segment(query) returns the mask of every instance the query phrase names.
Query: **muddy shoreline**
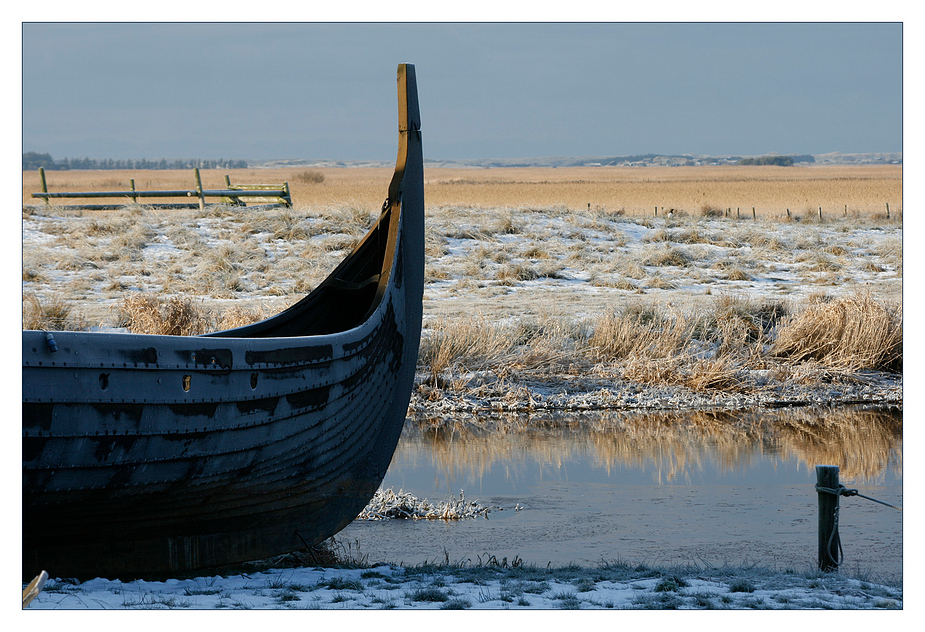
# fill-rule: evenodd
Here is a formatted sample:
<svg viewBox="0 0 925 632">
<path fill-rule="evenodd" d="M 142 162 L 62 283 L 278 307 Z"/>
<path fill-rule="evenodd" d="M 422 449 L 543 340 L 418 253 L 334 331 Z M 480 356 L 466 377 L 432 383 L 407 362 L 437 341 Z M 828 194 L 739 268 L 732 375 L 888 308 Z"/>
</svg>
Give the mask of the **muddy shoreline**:
<svg viewBox="0 0 925 632">
<path fill-rule="evenodd" d="M 821 406 L 875 405 L 903 408 L 903 378 L 901 374 L 869 371 L 836 378 L 819 374 L 820 383 L 809 385 L 786 382 L 768 381 L 764 386 L 748 392 L 733 392 L 698 390 L 674 385 L 647 385 L 621 380 L 596 379 L 592 377 L 560 376 L 543 379 L 499 379 L 491 375 L 479 374 L 467 377 L 463 391 L 434 385 L 428 374 L 418 373 L 408 412 L 417 417 L 436 417 L 454 414 L 473 414 L 503 412 L 522 413 L 543 411 L 642 410 L 759 409 L 804 406 Z"/>
</svg>

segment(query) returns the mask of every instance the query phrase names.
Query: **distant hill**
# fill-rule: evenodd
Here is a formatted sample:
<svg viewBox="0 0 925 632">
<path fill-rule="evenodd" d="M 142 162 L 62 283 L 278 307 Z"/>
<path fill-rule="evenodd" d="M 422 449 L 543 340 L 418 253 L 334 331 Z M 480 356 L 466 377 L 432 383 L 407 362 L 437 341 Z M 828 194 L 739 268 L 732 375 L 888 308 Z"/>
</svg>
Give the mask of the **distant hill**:
<svg viewBox="0 0 925 632">
<path fill-rule="evenodd" d="M 459 160 L 425 159 L 425 166 L 433 168 L 474 168 L 557 167 L 620 166 L 636 167 L 655 166 L 687 166 L 753 164 L 766 164 L 775 162 L 772 157 L 791 158 L 794 165 L 819 164 L 902 164 L 902 153 L 833 153 L 811 155 L 783 155 L 773 154 L 758 156 L 727 155 L 723 156 L 695 155 L 670 155 L 652 154 L 621 156 L 532 157 L 505 159 L 477 159 Z M 250 167 L 263 168 L 307 167 L 388 167 L 394 163 L 387 161 L 346 161 L 299 159 L 282 159 L 249 163 Z"/>
<path fill-rule="evenodd" d="M 678 155 L 647 154 L 619 156 L 558 156 L 494 159 L 490 158 L 462 160 L 425 159 L 425 165 L 432 168 L 481 168 L 622 166 L 626 167 L 723 165 L 746 164 L 797 164 L 902 164 L 902 153 L 831 153 L 812 155 L 789 155 L 772 153 L 760 156 L 747 156 L 733 155 L 715 156 L 690 154 Z M 173 160 L 160 159 L 156 160 L 71 159 L 55 160 L 48 153 L 24 152 L 23 157 L 23 171 L 31 171 L 41 167 L 47 170 L 91 169 L 121 169 L 125 170 L 207 168 L 232 169 L 253 168 L 392 167 L 393 161 L 344 161 L 317 159 L 279 159 L 258 161 L 189 159 Z"/>
</svg>

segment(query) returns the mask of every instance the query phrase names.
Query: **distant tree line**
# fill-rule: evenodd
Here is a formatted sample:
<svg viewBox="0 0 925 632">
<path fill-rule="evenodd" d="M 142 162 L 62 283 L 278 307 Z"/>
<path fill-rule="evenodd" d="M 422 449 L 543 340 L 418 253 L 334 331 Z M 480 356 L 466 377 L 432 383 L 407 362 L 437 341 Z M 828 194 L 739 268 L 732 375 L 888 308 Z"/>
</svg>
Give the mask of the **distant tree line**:
<svg viewBox="0 0 925 632">
<path fill-rule="evenodd" d="M 138 160 L 126 159 L 99 159 L 83 158 L 75 159 L 65 158 L 59 161 L 54 160 L 50 154 L 46 153 L 27 152 L 22 154 L 23 162 L 23 171 L 35 170 L 41 167 L 48 170 L 148 170 L 185 169 L 197 168 L 204 169 L 239 169 L 248 167 L 248 163 L 243 160 L 207 159 L 180 159 L 172 160 L 162 159 L 154 160 L 142 159 Z"/>
<path fill-rule="evenodd" d="M 755 158 L 742 158 L 735 164 L 742 165 L 762 165 L 791 166 L 798 162 L 815 162 L 813 155 L 798 155 L 788 156 L 772 155 L 770 156 L 763 156 Z"/>
<path fill-rule="evenodd" d="M 652 160 L 658 157 L 681 158 L 687 158 L 687 156 L 666 156 L 659 154 L 653 154 L 643 154 L 623 156 L 616 156 L 611 158 L 605 163 L 609 166 L 616 166 L 625 163 L 640 162 Z"/>
</svg>

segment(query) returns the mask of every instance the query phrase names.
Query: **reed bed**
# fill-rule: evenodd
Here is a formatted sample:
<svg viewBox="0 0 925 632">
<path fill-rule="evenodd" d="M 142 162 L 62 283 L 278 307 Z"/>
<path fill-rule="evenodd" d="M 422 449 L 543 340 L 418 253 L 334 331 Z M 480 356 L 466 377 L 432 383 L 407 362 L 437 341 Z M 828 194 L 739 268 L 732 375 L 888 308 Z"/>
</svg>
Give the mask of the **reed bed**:
<svg viewBox="0 0 925 632">
<path fill-rule="evenodd" d="M 577 321 L 551 315 L 541 320 L 494 323 L 479 317 L 439 320 L 427 327 L 419 356 L 419 372 L 424 379 L 419 388 L 428 399 L 439 398 L 449 392 L 479 392 L 485 388 L 504 389 L 519 380 L 560 383 L 591 375 L 604 380 L 624 380 L 651 385 L 681 385 L 695 390 L 754 391 L 764 387 L 769 372 L 784 380 L 850 380 L 853 372 L 868 370 L 902 371 L 901 307 L 883 304 L 866 296 L 851 296 L 822 304 L 812 304 L 790 315 L 784 305 L 718 296 L 712 310 L 692 314 L 635 305 L 620 312 Z M 266 317 L 265 311 L 237 307 L 217 313 L 178 296 L 166 300 L 134 293 L 119 304 L 120 323 L 131 332 L 176 335 L 194 335 L 247 324 Z M 820 309 L 832 317 L 819 317 Z"/>
<path fill-rule="evenodd" d="M 793 361 L 814 360 L 827 367 L 855 371 L 867 369 L 902 371 L 902 306 L 882 304 L 866 293 L 810 305 L 783 325 L 774 343 L 774 352 Z"/>
<path fill-rule="evenodd" d="M 419 359 L 419 369 L 429 377 L 425 388 L 464 389 L 517 375 L 538 380 L 568 380 L 569 376 L 586 375 L 650 384 L 682 385 L 695 390 L 747 391 L 764 388 L 768 374 L 791 380 L 806 363 L 818 370 L 818 379 L 831 379 L 836 373 L 849 380 L 852 372 L 872 370 L 902 372 L 902 306 L 881 303 L 866 295 L 853 295 L 822 304 L 791 308 L 779 301 L 758 301 L 725 296 L 715 297 L 713 307 L 688 313 L 636 304 L 620 311 L 572 322 L 552 317 L 525 326 L 491 322 L 481 317 L 435 321 L 428 329 Z M 431 399 L 439 394 L 428 390 Z"/>
<path fill-rule="evenodd" d="M 528 402 L 538 388 L 567 391 L 629 382 L 733 393 L 762 392 L 773 385 L 860 381 L 864 370 L 902 372 L 902 228 L 901 167 L 748 168 L 428 170 L 424 324 L 417 395 L 434 403 L 456 395 Z M 314 288 L 357 242 L 377 215 L 389 169 L 297 170 L 259 171 L 235 174 L 235 181 L 294 181 L 295 209 L 219 207 L 166 211 L 135 204 L 102 213 L 55 206 L 23 208 L 23 327 L 56 329 L 119 328 L 140 333 L 196 334 L 244 324 L 280 311 Z M 115 188 L 128 174 L 105 172 L 61 172 L 52 188 Z M 189 174 L 146 172 L 137 188 L 178 188 Z M 791 214 L 727 213 L 731 204 L 767 210 L 779 202 L 791 205 Z M 606 188 L 628 204 L 577 200 Z M 701 192 L 685 202 L 671 198 L 682 185 Z M 651 201 L 632 191 L 647 191 L 662 197 L 647 211 Z M 890 218 L 878 213 L 881 204 L 890 203 Z M 801 201 L 777 199 L 783 190 Z M 841 198 L 842 213 L 827 212 Z M 24 173 L 24 191 L 34 185 Z"/>
<path fill-rule="evenodd" d="M 785 168 L 769 166 L 667 167 L 474 168 L 454 169 L 427 166 L 425 173 L 425 196 L 431 206 L 463 204 L 485 208 L 548 208 L 559 204 L 571 209 L 589 208 L 602 216 L 648 216 L 657 212 L 709 216 L 751 217 L 753 207 L 758 218 L 785 218 L 789 208 L 792 219 L 813 222 L 821 206 L 824 218 L 851 216 L 883 216 L 889 203 L 891 220 L 902 216 L 902 165 L 820 165 Z M 289 181 L 296 205 L 313 207 L 337 205 L 347 201 L 366 207 L 379 208 L 384 197 L 383 182 L 388 183 L 392 168 L 297 167 L 274 169 L 247 169 L 230 171 L 235 182 L 266 183 Z M 128 190 L 130 179 L 135 179 L 137 190 L 194 189 L 192 170 L 167 170 L 163 171 L 74 171 L 46 173 L 50 191 Z M 23 172 L 23 205 L 41 204 L 30 195 L 41 189 L 38 172 Z M 224 188 L 224 170 L 200 170 L 204 188 Z"/>
</svg>

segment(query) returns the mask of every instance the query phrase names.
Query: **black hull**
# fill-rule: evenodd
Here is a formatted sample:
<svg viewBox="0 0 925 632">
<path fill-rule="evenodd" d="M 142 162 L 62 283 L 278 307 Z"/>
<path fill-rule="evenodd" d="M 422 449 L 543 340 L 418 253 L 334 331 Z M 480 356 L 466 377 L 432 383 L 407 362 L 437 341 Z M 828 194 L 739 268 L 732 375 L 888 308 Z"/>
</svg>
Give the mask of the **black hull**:
<svg viewBox="0 0 925 632">
<path fill-rule="evenodd" d="M 261 323 L 198 338 L 54 331 L 55 352 L 43 332 L 23 331 L 23 577 L 31 577 L 46 569 L 53 576 L 144 576 L 216 568 L 292 551 L 325 540 L 351 522 L 369 501 L 385 474 L 401 432 L 412 388 L 421 328 L 423 285 L 423 174 L 414 67 L 399 67 L 400 132 L 398 165 L 380 221 L 326 281 L 297 305 Z"/>
</svg>

